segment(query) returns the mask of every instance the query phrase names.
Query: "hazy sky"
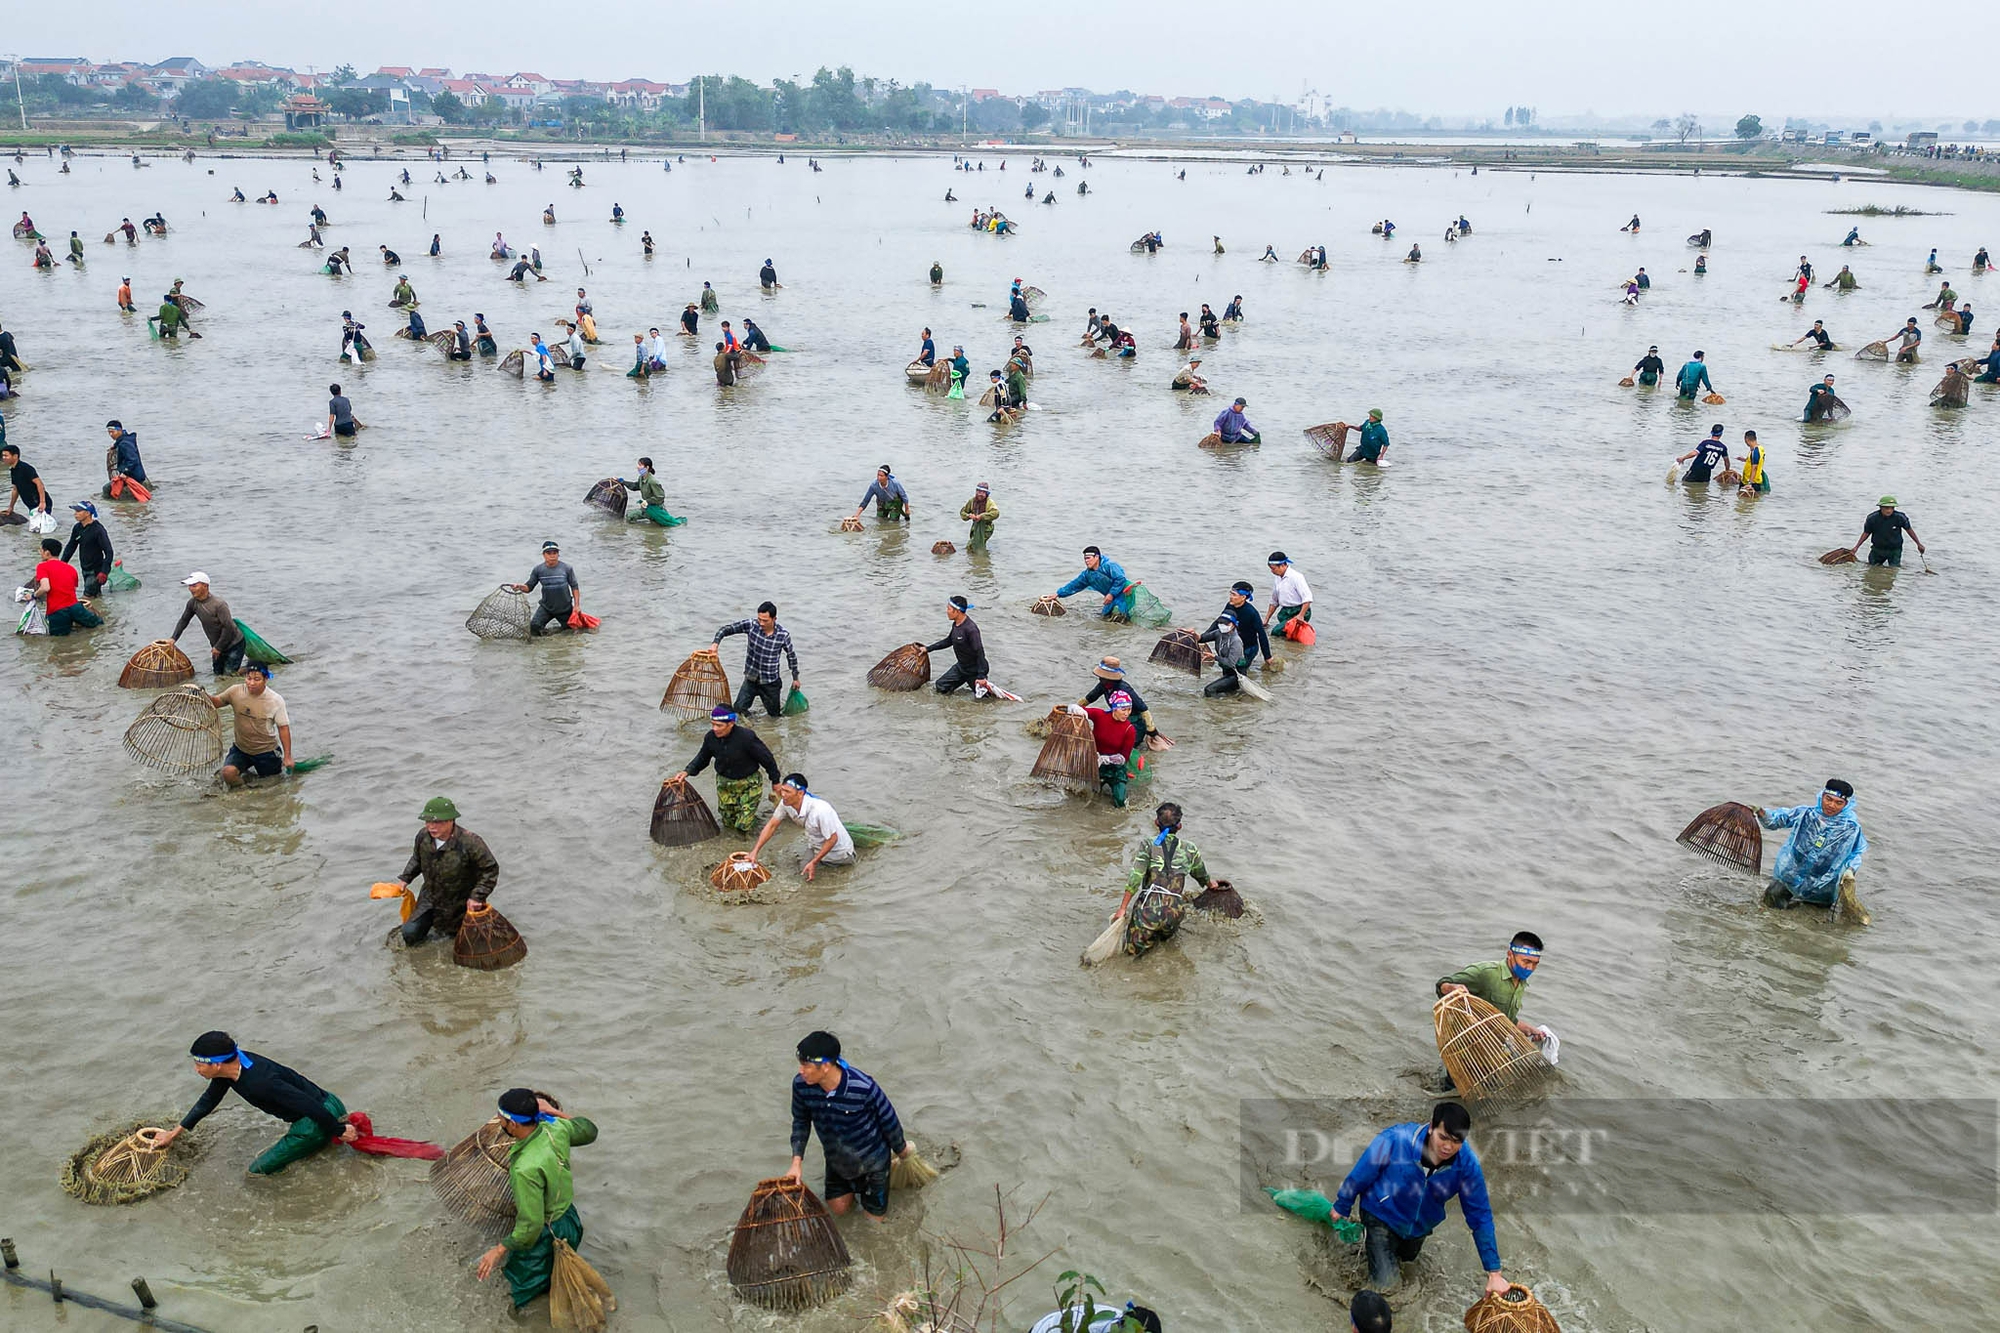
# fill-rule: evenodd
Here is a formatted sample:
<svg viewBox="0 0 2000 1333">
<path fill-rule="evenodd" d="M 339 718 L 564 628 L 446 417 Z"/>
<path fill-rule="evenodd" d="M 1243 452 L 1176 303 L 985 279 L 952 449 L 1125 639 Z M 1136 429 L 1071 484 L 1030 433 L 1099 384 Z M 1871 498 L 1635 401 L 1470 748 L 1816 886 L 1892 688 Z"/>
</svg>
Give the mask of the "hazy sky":
<svg viewBox="0 0 2000 1333">
<path fill-rule="evenodd" d="M 1964 92 L 1925 87 L 1941 54 L 1939 29 L 1858 0 L 1824 0 L 1805 9 L 1757 0 L 1694 18 L 1669 6 L 1554 0 L 1514 6 L 1459 0 L 1409 4 L 1218 4 L 1208 0 L 1032 0 L 947 4 L 774 0 L 744 5 L 658 3 L 573 5 L 496 0 L 459 4 L 366 0 L 305 8 L 264 0 L 205 0 L 200 4 L 121 5 L 81 22 L 60 5 L 20 5 L 0 37 L 18 55 L 154 60 L 190 54 L 211 65 L 252 58 L 298 67 L 437 65 L 496 73 L 532 70 L 550 77 L 682 79 L 701 70 L 740 73 L 764 81 L 846 63 L 862 74 L 1025 92 L 1065 86 L 1291 101 L 1307 83 L 1354 107 L 1498 117 L 1507 104 L 1535 105 L 1543 116 L 1755 112 L 1765 116 L 2000 117 L 1978 79 L 1948 80 Z"/>
</svg>

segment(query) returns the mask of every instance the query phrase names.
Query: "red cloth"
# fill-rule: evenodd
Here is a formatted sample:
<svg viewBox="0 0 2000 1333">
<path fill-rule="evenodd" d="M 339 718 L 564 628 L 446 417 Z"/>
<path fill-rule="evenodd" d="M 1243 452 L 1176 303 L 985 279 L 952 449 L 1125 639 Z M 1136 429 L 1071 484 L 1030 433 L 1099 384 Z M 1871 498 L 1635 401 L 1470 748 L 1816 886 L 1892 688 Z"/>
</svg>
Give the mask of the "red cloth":
<svg viewBox="0 0 2000 1333">
<path fill-rule="evenodd" d="M 35 581 L 47 579 L 50 585 L 45 608 L 47 612 L 52 613 L 76 604 L 79 576 L 75 567 L 64 561 L 50 559 L 39 562 L 34 572 Z"/>
<path fill-rule="evenodd" d="M 568 626 L 573 629 L 592 631 L 597 630 L 601 623 L 600 618 L 584 613 L 579 609 L 574 609 L 567 621 Z"/>
<path fill-rule="evenodd" d="M 1118 722 L 1109 711 L 1096 708 L 1086 708 L 1086 713 L 1091 722 L 1097 754 L 1129 757 L 1137 741 L 1137 730 L 1130 721 Z"/>
<path fill-rule="evenodd" d="M 377 1136 L 373 1132 L 372 1120 L 365 1112 L 355 1111 L 345 1116 L 345 1122 L 355 1127 L 358 1136 L 349 1146 L 360 1152 L 374 1155 L 433 1160 L 442 1158 L 446 1151 L 438 1145 L 407 1139 Z"/>
</svg>

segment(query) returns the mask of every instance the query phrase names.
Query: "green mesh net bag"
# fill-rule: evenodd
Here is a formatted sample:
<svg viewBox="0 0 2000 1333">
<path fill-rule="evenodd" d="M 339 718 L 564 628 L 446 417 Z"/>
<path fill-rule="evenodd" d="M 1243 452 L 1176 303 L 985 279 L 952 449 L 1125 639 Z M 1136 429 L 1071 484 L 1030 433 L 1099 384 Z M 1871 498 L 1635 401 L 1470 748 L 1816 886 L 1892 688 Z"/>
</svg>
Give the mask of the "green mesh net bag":
<svg viewBox="0 0 2000 1333">
<path fill-rule="evenodd" d="M 1150 628 L 1163 628 L 1169 626 L 1173 619 L 1172 612 L 1142 584 L 1134 586 L 1130 599 L 1130 605 L 1123 617 L 1128 623 Z"/>
<path fill-rule="evenodd" d="M 125 570 L 121 561 L 115 561 L 106 582 L 107 589 L 111 591 L 126 591 L 135 590 L 141 587 L 141 581 L 135 576 Z"/>
<path fill-rule="evenodd" d="M 289 664 L 293 660 L 260 636 L 239 618 L 233 621 L 245 640 L 245 656 L 248 660 L 266 665 Z"/>
</svg>

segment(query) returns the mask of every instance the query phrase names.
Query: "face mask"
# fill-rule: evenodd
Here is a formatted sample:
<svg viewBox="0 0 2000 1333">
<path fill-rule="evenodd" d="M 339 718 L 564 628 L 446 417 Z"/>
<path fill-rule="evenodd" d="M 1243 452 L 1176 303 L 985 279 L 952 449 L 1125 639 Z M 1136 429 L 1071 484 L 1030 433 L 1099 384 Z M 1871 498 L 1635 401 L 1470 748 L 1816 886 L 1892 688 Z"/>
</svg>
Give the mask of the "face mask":
<svg viewBox="0 0 2000 1333">
<path fill-rule="evenodd" d="M 1526 981 L 1532 976 L 1532 969 L 1518 962 L 1510 960 L 1509 965 L 1510 972 L 1516 981 Z"/>
</svg>

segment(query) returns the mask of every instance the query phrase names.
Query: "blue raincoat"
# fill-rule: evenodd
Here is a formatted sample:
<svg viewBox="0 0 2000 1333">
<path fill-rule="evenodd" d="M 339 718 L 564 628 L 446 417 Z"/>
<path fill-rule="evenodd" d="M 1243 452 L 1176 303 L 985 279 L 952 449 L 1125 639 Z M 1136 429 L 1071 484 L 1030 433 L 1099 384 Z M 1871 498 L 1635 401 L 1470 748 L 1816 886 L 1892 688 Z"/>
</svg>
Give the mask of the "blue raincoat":
<svg viewBox="0 0 2000 1333">
<path fill-rule="evenodd" d="M 1760 822 L 1766 828 L 1788 828 L 1792 830 L 1772 869 L 1773 880 L 1804 902 L 1828 906 L 1834 901 L 1842 872 L 1857 867 L 1869 845 L 1857 818 L 1854 799 L 1850 799 L 1839 814 L 1830 819 L 1823 815 L 1818 802 L 1784 809 L 1766 810 Z"/>
<path fill-rule="evenodd" d="M 1425 1170 L 1421 1156 L 1429 1131 L 1427 1124 L 1409 1123 L 1386 1128 L 1375 1137 L 1342 1183 L 1333 1205 L 1335 1213 L 1348 1216 L 1357 1202 L 1401 1238 L 1416 1239 L 1428 1236 L 1446 1217 L 1446 1203 L 1456 1195 L 1486 1272 L 1500 1271 L 1501 1264 L 1483 1172 L 1471 1144 L 1465 1144 L 1451 1160 L 1434 1170 Z"/>
<path fill-rule="evenodd" d="M 1107 616 L 1116 611 L 1129 615 L 1132 600 L 1126 592 L 1129 580 L 1122 566 L 1107 557 L 1100 556 L 1098 567 L 1094 570 L 1086 568 L 1056 591 L 1058 597 L 1067 597 L 1087 588 L 1102 594 L 1114 595 L 1114 601 L 1101 609 L 1099 614 Z"/>
</svg>

